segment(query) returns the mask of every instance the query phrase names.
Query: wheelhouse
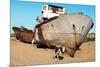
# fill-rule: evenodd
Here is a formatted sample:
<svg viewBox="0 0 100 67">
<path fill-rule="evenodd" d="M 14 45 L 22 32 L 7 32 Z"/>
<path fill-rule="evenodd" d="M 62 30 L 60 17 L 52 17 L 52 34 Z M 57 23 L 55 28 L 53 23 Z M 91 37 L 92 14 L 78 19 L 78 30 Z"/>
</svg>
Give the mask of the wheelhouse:
<svg viewBox="0 0 100 67">
<path fill-rule="evenodd" d="M 48 19 L 53 17 L 61 15 L 61 14 L 65 14 L 66 12 L 65 8 L 59 6 L 51 5 L 44 4 L 42 7 L 42 10 L 43 18 L 48 18 Z"/>
</svg>

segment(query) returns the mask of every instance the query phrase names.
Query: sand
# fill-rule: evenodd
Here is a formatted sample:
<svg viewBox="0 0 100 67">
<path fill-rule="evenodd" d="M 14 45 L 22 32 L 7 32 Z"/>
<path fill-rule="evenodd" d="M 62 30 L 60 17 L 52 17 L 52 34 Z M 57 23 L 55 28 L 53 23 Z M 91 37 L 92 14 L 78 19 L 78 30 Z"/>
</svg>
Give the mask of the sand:
<svg viewBox="0 0 100 67">
<path fill-rule="evenodd" d="M 82 44 L 80 48 L 82 50 L 78 50 L 76 53 L 74 58 L 71 58 L 68 54 L 64 54 L 64 58 L 65 59 L 61 60 L 54 58 L 54 56 L 55 54 L 53 49 L 47 49 L 49 48 L 44 49 L 42 48 L 38 48 L 34 46 L 31 44 L 24 43 L 19 41 L 14 38 L 11 38 L 11 54 L 10 59 L 11 57 L 11 61 L 10 65 L 13 67 L 29 65 L 33 65 L 48 64 L 56 64 L 71 63 L 84 62 L 88 62 L 95 61 L 95 41 L 85 42 Z"/>
</svg>

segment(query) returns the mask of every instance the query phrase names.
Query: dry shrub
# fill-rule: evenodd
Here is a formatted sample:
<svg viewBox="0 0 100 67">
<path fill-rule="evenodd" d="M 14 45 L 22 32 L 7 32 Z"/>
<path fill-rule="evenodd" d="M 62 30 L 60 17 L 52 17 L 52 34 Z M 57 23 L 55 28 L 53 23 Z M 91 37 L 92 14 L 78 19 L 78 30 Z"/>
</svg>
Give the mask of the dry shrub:
<svg viewBox="0 0 100 67">
<path fill-rule="evenodd" d="M 95 41 L 95 37 L 85 37 L 84 42 Z"/>
</svg>

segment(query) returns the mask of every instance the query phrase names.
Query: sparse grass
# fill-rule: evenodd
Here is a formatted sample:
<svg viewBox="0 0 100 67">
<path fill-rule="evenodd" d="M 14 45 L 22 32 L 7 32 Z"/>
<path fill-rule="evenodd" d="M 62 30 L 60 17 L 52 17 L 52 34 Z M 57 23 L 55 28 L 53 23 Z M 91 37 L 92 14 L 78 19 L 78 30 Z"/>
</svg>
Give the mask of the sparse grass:
<svg viewBox="0 0 100 67">
<path fill-rule="evenodd" d="M 85 37 L 84 42 L 95 41 L 95 37 Z"/>
<path fill-rule="evenodd" d="M 15 33 L 11 33 L 11 37 L 15 37 L 16 36 Z"/>
</svg>

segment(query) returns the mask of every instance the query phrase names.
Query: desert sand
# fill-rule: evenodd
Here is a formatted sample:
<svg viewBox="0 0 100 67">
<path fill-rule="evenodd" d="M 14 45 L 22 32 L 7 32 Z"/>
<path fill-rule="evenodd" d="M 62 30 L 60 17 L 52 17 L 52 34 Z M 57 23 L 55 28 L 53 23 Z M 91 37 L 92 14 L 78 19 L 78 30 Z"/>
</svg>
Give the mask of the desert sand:
<svg viewBox="0 0 100 67">
<path fill-rule="evenodd" d="M 54 58 L 55 52 L 54 54 L 54 49 L 50 49 L 46 48 L 47 49 L 39 48 L 38 48 L 34 46 L 31 44 L 24 43 L 19 41 L 14 38 L 11 38 L 11 54 L 10 59 L 11 59 L 10 63 L 11 61 L 10 65 L 13 67 L 29 65 L 33 65 L 48 64 L 56 64 L 71 63 L 84 62 L 88 62 L 95 61 L 95 41 L 85 42 L 81 45 L 80 50 L 77 51 L 74 58 L 72 58 L 67 54 L 65 52 L 64 57 L 64 58 L 65 59 L 61 60 Z"/>
</svg>

